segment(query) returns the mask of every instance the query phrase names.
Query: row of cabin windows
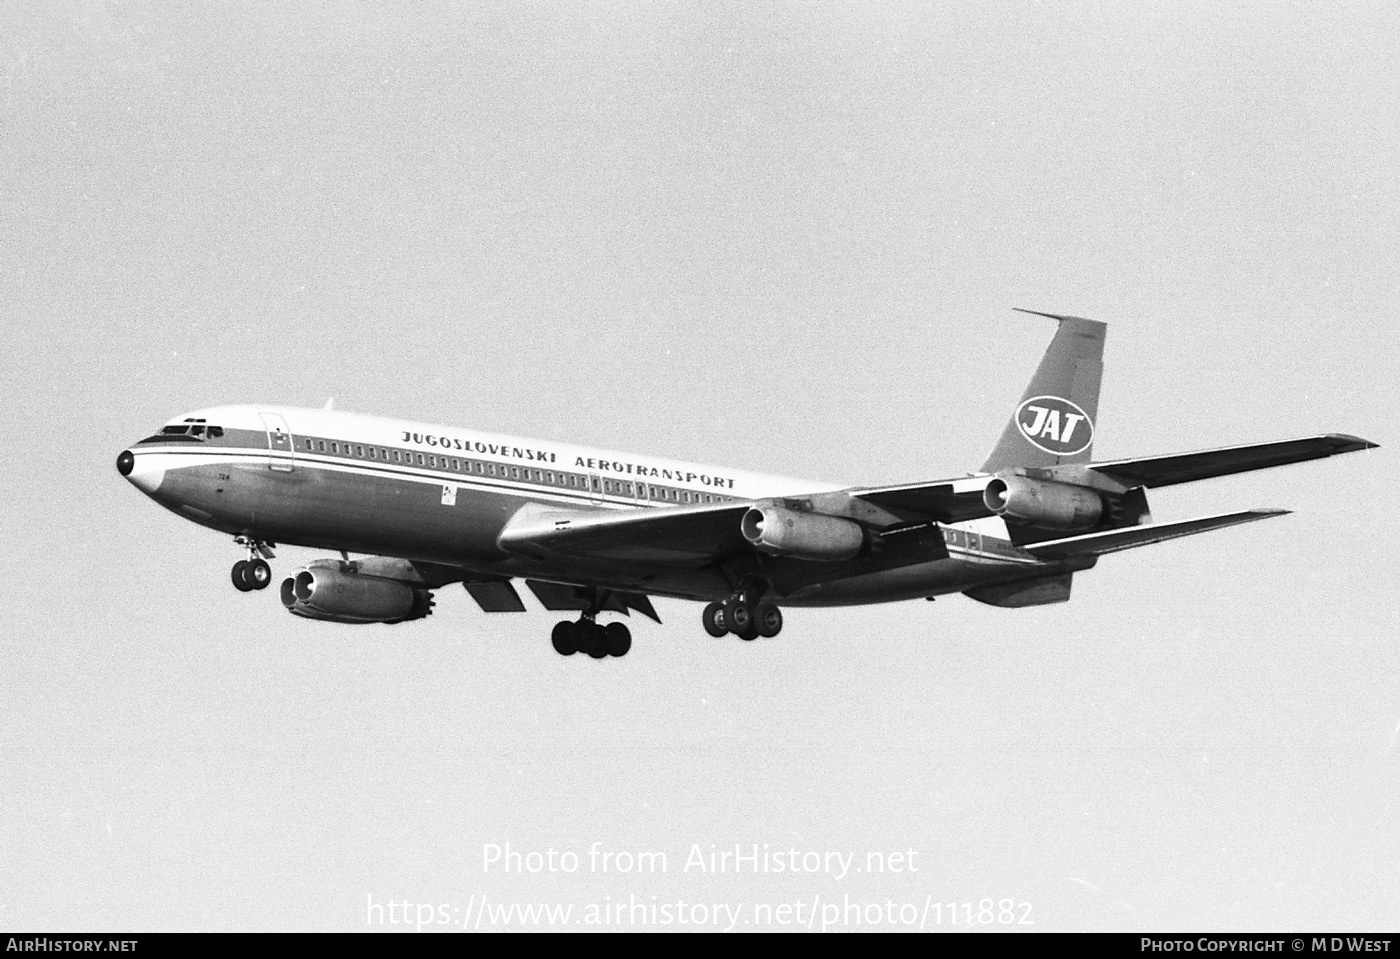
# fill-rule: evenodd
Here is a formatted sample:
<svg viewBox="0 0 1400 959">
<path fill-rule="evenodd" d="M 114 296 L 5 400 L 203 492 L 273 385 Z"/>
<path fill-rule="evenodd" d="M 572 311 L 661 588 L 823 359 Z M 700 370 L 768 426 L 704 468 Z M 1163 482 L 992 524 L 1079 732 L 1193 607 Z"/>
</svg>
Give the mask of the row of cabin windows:
<svg viewBox="0 0 1400 959">
<path fill-rule="evenodd" d="M 589 477 L 578 474 L 440 456 L 434 454 L 322 440 L 304 439 L 304 448 L 308 451 L 324 452 L 386 462 L 401 463 L 479 475 L 523 480 L 589 491 Z M 594 492 L 651 500 L 690 504 L 726 502 L 733 498 L 717 494 L 701 493 L 649 484 L 607 479 L 601 479 L 601 490 L 595 487 Z"/>
</svg>

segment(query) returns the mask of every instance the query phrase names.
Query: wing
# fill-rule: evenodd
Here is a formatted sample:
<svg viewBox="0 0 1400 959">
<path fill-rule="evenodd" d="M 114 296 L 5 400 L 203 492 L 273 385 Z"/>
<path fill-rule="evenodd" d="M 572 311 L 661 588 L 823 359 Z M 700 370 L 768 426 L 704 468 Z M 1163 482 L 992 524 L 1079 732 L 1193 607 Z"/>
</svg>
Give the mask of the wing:
<svg viewBox="0 0 1400 959">
<path fill-rule="evenodd" d="M 852 490 L 850 495 L 877 506 L 903 520 L 930 519 L 945 523 L 952 523 L 987 517 L 995 514 L 984 505 L 983 492 L 989 477 L 981 476 L 931 482 Z"/>
<path fill-rule="evenodd" d="M 1244 445 L 1155 457 L 1126 459 L 1088 464 L 1088 469 L 1132 486 L 1159 487 L 1322 458 L 1343 453 L 1373 448 L 1379 445 L 1358 437 L 1335 433 L 1276 442 Z"/>
<path fill-rule="evenodd" d="M 546 609 L 551 611 L 582 610 L 589 608 L 587 591 L 575 586 L 527 579 L 527 586 Z M 628 616 L 633 609 L 660 623 L 660 619 L 647 596 L 641 593 L 609 590 L 603 593 L 602 608 L 612 610 Z"/>
<path fill-rule="evenodd" d="M 559 554 L 620 561 L 679 566 L 702 566 L 742 553 L 747 546 L 739 527 L 749 503 L 729 503 L 631 510 L 589 512 L 560 510 L 531 503 L 516 513 L 499 536 L 498 543 L 504 550 L 540 557 Z"/>
<path fill-rule="evenodd" d="M 1100 555 L 1157 543 L 1235 525 L 1285 515 L 1290 511 L 1273 509 L 1256 509 L 1165 524 L 1149 524 L 1080 535 L 1026 545 L 1021 548 L 1042 560 L 1058 560 L 1076 556 Z"/>
</svg>

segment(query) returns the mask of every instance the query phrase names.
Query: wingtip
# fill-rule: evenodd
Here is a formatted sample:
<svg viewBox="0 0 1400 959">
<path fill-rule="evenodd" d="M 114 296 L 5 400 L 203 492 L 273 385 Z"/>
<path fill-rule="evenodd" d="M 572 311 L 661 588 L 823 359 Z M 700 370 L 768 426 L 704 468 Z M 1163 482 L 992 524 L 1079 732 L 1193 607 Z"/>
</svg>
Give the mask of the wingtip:
<svg viewBox="0 0 1400 959">
<path fill-rule="evenodd" d="M 1333 447 L 1335 453 L 1341 453 L 1379 448 L 1380 444 L 1365 439 L 1356 435 L 1337 433 L 1328 433 L 1325 437 Z"/>
</svg>

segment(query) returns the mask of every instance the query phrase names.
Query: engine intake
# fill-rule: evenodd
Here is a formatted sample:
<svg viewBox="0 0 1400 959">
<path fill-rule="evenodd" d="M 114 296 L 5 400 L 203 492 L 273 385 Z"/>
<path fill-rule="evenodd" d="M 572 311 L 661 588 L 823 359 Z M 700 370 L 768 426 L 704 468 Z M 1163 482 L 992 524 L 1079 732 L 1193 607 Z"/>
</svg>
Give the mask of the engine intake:
<svg viewBox="0 0 1400 959">
<path fill-rule="evenodd" d="M 280 596 L 284 606 L 295 615 L 307 618 L 352 624 L 367 623 L 395 623 L 422 618 L 430 614 L 434 604 L 430 590 L 391 579 L 360 573 L 354 563 L 338 563 L 334 561 L 319 561 L 295 571 L 281 583 Z"/>
<path fill-rule="evenodd" d="M 813 513 L 799 512 L 775 506 L 754 506 L 745 513 L 741 521 L 741 532 L 747 541 L 767 553 L 817 561 L 838 561 L 853 558 L 861 552 L 866 542 L 864 530 L 858 524 L 842 518 Z"/>
<path fill-rule="evenodd" d="M 985 506 L 997 515 L 1028 525 L 1045 529 L 1071 531 L 1088 529 L 1098 525 L 1104 513 L 1104 503 L 1100 494 L 1088 488 L 1062 483 L 1032 479 L 1014 474 L 1002 474 L 993 478 L 985 488 L 983 498 Z"/>
</svg>

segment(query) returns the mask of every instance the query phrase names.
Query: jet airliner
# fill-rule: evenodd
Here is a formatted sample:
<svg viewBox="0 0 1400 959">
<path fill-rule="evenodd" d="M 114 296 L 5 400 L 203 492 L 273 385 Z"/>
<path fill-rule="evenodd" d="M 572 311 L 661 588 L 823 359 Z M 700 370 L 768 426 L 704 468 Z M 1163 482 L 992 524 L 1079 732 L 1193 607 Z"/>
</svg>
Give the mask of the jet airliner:
<svg viewBox="0 0 1400 959">
<path fill-rule="evenodd" d="M 845 487 L 731 469 L 336 411 L 256 404 L 209 407 L 179 417 L 118 455 L 117 470 L 144 493 L 177 515 L 232 537 L 247 554 L 231 568 L 232 584 L 244 593 L 268 587 L 277 543 L 340 552 L 293 570 L 280 582 L 280 601 L 296 616 L 339 623 L 401 623 L 430 615 L 434 591 L 459 582 L 484 612 L 525 611 L 517 579 L 549 610 L 578 613 L 553 627 L 552 645 L 562 655 L 623 656 L 632 645 L 629 627 L 599 615 L 639 613 L 659 622 L 651 595 L 703 601 L 702 625 L 711 636 L 774 637 L 783 628 L 782 608 L 880 603 L 959 593 L 995 607 L 1023 607 L 1067 601 L 1075 574 L 1092 568 L 1101 555 L 1283 514 L 1286 510 L 1247 510 L 1167 523 L 1152 522 L 1145 491 L 1154 488 L 1376 447 L 1358 436 L 1330 434 L 1177 454 L 1095 462 L 1092 458 L 1106 324 L 1077 317 L 1037 314 L 1057 321 L 1057 331 L 998 442 L 979 472 L 953 478 L 881 487 Z"/>
</svg>

